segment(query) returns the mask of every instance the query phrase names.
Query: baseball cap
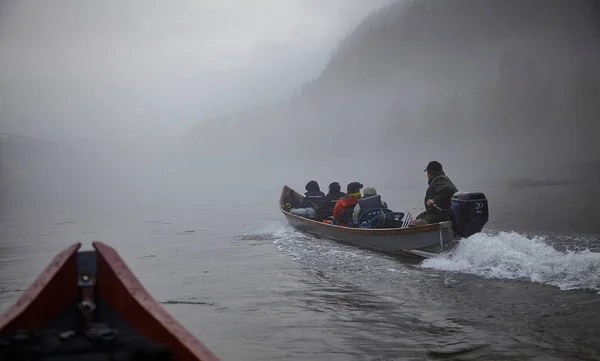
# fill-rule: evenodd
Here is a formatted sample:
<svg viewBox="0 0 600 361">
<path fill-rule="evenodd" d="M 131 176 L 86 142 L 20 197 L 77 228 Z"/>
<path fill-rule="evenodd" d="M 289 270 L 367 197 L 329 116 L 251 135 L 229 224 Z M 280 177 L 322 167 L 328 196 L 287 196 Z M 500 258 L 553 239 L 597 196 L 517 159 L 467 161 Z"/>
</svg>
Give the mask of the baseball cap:
<svg viewBox="0 0 600 361">
<path fill-rule="evenodd" d="M 425 170 L 423 171 L 442 171 L 443 169 L 441 163 L 440 163 L 436 161 L 432 161 L 430 162 L 429 162 Z"/>
<path fill-rule="evenodd" d="M 349 193 L 353 193 L 357 192 L 361 189 L 363 188 L 363 184 L 362 184 L 358 182 L 352 182 L 347 185 L 347 192 Z"/>
</svg>

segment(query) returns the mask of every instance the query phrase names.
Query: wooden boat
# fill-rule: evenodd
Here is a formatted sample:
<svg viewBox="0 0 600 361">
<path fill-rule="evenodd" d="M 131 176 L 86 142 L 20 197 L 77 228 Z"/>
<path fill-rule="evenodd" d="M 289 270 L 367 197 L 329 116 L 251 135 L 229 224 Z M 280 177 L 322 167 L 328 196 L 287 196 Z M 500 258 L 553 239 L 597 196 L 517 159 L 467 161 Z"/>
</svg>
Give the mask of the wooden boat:
<svg viewBox="0 0 600 361">
<path fill-rule="evenodd" d="M 385 252 L 407 254 L 427 258 L 453 247 L 462 236 L 456 232 L 451 221 L 413 227 L 388 228 L 376 229 L 345 227 L 321 222 L 290 213 L 285 206 L 290 196 L 302 199 L 305 197 L 285 185 L 282 190 L 279 203 L 280 209 L 290 225 L 299 231 L 362 247 Z M 485 200 L 485 218 L 480 227 L 479 232 L 487 220 L 487 200 Z"/>
<path fill-rule="evenodd" d="M 179 324 L 150 296 L 114 249 L 100 242 L 93 242 L 93 250 L 77 252 L 82 244 L 77 243 L 62 251 L 38 277 L 11 308 L 0 318 L 0 360 L 8 359 L 67 360 L 74 358 L 78 360 L 146 360 L 215 361 L 219 360 L 212 352 Z"/>
</svg>

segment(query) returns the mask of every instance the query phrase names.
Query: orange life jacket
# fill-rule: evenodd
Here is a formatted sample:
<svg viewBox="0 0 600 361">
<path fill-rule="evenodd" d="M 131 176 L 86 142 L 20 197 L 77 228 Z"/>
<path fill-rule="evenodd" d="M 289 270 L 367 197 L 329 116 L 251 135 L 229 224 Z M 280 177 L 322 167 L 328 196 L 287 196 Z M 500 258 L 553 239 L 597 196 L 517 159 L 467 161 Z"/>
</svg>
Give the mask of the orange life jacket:
<svg viewBox="0 0 600 361">
<path fill-rule="evenodd" d="M 347 209 L 356 205 L 360 197 L 356 198 L 351 196 L 346 195 L 338 200 L 335 205 L 333 212 L 333 217 L 337 220 L 342 215 L 343 211 Z"/>
</svg>

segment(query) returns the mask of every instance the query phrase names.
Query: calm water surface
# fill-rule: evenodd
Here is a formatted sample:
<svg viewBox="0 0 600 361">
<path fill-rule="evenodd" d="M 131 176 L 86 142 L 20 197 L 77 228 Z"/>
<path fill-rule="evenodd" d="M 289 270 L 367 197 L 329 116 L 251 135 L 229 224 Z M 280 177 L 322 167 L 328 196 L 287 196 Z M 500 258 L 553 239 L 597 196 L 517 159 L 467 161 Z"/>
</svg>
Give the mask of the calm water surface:
<svg viewBox="0 0 600 361">
<path fill-rule="evenodd" d="M 139 202 L 122 201 L 102 206 L 73 208 L 58 212 L 52 206 L 5 209 L 0 226 L 0 308 L 5 311 L 58 251 L 75 242 L 102 241 L 115 247 L 147 289 L 175 317 L 224 360 L 583 360 L 600 359 L 600 279 L 599 228 L 594 217 L 581 217 L 582 211 L 597 203 L 598 194 L 586 188 L 547 187 L 500 196 L 500 191 L 487 190 L 493 219 L 487 233 L 464 240 L 455 252 L 423 262 L 389 256 L 303 235 L 288 227 L 276 206 L 279 189 L 273 189 L 270 197 L 220 203 L 207 201 L 207 197 Z M 380 191 L 391 207 L 417 213 L 422 199 L 421 192 Z"/>
</svg>

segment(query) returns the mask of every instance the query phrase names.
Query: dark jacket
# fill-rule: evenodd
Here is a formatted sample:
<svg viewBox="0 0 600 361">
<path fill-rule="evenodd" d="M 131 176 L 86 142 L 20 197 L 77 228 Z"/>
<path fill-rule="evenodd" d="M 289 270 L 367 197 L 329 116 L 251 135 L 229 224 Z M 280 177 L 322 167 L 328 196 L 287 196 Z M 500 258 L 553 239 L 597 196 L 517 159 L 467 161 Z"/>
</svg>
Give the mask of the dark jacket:
<svg viewBox="0 0 600 361">
<path fill-rule="evenodd" d="M 429 187 L 427 188 L 424 201 L 425 205 L 425 212 L 420 214 L 415 218 L 424 220 L 428 223 L 436 223 L 450 220 L 451 197 L 457 192 L 457 189 L 450 179 L 449 179 L 442 170 L 436 174 L 429 182 Z M 431 199 L 435 202 L 431 206 L 427 206 L 426 202 Z M 443 212 L 439 210 L 436 206 L 447 211 Z"/>
<path fill-rule="evenodd" d="M 305 197 L 300 208 L 312 207 L 316 209 L 318 206 L 322 204 L 325 197 L 324 193 L 320 191 L 307 191 L 309 192 L 305 192 Z"/>
<path fill-rule="evenodd" d="M 323 201 L 325 197 L 324 193 L 320 191 L 320 188 L 318 182 L 311 180 L 306 184 L 305 188 L 306 192 L 305 193 L 305 197 L 301 203 L 300 208 L 305 208 L 310 207 L 316 210 Z"/>
<path fill-rule="evenodd" d="M 362 215 L 366 212 L 377 209 L 378 210 L 387 209 L 387 203 L 381 200 L 381 195 L 368 195 L 370 196 L 365 196 L 360 199 L 355 207 L 353 211 L 353 223 L 358 224 Z"/>
<path fill-rule="evenodd" d="M 320 219 L 326 219 L 333 216 L 333 210 L 338 199 L 346 195 L 344 192 L 339 191 L 334 193 L 330 192 L 326 195 L 321 204 L 317 210 L 317 213 Z"/>
</svg>

